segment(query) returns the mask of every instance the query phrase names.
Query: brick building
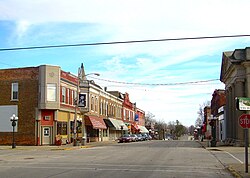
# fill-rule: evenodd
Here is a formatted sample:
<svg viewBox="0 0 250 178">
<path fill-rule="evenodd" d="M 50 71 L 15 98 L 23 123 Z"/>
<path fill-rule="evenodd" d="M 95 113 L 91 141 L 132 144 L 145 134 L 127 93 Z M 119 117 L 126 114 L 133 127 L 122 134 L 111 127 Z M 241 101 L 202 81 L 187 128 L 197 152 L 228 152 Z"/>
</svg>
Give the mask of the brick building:
<svg viewBox="0 0 250 178">
<path fill-rule="evenodd" d="M 214 120 L 215 118 L 216 130 L 216 140 L 219 141 L 224 141 L 226 132 L 225 124 L 226 122 L 224 115 L 224 111 L 223 106 L 225 106 L 226 101 L 225 90 L 217 89 L 216 89 L 212 95 L 211 106 L 211 115 L 212 113 Z"/>
<path fill-rule="evenodd" d="M 10 116 L 14 114 L 19 117 L 16 131 L 19 131 L 15 134 L 18 143 L 26 145 L 36 145 L 37 131 L 35 128 L 37 124 L 36 120 L 37 118 L 37 108 L 30 106 L 37 106 L 39 101 L 39 96 L 37 95 L 39 91 L 39 68 L 35 67 L 29 67 L 31 68 L 26 68 L 10 69 L 0 70 L 0 118 L 1 122 L 0 127 L 0 144 L 11 144 L 12 138 L 12 128 L 10 120 Z"/>
<path fill-rule="evenodd" d="M 15 136 L 17 145 L 52 145 L 57 143 L 58 138 L 62 139 L 62 144 L 71 143 L 75 137 L 79 140 L 87 137 L 88 141 L 104 141 L 117 139 L 121 133 L 121 125 L 123 125 L 123 131 L 131 131 L 131 125 L 134 121 L 136 109 L 133 104 L 129 101 L 128 94 L 114 93 L 110 93 L 100 87 L 92 80 L 87 80 L 82 64 L 84 79 L 84 83 L 80 83 L 79 90 L 77 91 L 79 79 L 78 77 L 62 70 L 59 66 L 43 65 L 36 67 L 19 68 L 9 69 L 0 69 L 0 144 L 10 145 L 12 142 L 12 128 L 10 118 L 14 113 L 19 118 L 17 124 Z M 86 98 L 86 108 L 74 106 L 78 94 L 85 94 Z M 143 112 L 141 109 L 140 119 L 138 123 L 143 124 Z M 129 103 L 129 107 L 125 107 L 124 103 Z M 109 121 L 109 124 L 105 123 L 105 120 Z M 74 120 L 77 120 L 77 124 L 75 124 Z M 86 84 L 87 87 L 82 87 Z"/>
</svg>

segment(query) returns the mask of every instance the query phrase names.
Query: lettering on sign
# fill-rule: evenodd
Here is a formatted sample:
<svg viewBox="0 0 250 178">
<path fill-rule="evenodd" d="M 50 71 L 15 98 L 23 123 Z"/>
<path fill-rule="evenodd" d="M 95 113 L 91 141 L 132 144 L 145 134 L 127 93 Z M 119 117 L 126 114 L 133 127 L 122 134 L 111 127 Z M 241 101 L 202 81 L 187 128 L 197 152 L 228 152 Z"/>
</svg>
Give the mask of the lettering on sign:
<svg viewBox="0 0 250 178">
<path fill-rule="evenodd" d="M 242 114 L 239 118 L 239 123 L 242 128 L 250 128 L 250 115 L 248 114 Z"/>
</svg>

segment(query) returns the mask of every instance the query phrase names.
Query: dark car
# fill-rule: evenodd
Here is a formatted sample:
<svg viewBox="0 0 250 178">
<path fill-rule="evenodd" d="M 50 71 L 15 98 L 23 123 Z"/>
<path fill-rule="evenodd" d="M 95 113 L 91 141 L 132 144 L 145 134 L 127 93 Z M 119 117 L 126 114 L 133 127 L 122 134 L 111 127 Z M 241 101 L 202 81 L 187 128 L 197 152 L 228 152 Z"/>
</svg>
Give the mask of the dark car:
<svg viewBox="0 0 250 178">
<path fill-rule="evenodd" d="M 118 140 L 119 143 L 127 142 L 131 142 L 132 140 L 132 139 L 131 135 L 127 134 L 122 135 L 119 139 L 118 137 Z"/>
<path fill-rule="evenodd" d="M 138 140 L 138 136 L 135 134 L 133 134 L 131 135 L 132 139 L 133 142 L 137 142 Z"/>
</svg>

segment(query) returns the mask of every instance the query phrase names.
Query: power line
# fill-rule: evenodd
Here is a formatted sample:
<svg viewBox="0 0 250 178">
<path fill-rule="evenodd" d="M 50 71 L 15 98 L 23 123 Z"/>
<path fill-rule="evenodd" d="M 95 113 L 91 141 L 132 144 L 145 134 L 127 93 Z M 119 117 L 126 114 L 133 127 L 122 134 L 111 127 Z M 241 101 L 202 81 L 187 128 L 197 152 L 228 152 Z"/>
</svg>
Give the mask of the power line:
<svg viewBox="0 0 250 178">
<path fill-rule="evenodd" d="M 248 37 L 250 36 L 250 35 L 246 34 L 247 35 L 228 35 L 212 36 L 194 37 L 189 37 L 175 38 L 157 39 L 139 40 L 123 41 L 105 42 L 88 43 L 72 44 L 53 45 L 37 46 L 23 47 L 5 48 L 0 48 L 0 52 L 3 51 L 8 51 L 27 50 L 39 49 L 54 48 L 63 48 L 70 47 L 89 46 L 108 45 L 120 44 L 139 43 L 157 42 L 170 41 L 175 41 L 192 40 L 209 39 L 228 38 Z"/>
<path fill-rule="evenodd" d="M 215 81 L 219 81 L 219 79 L 215 79 L 203 80 L 198 81 L 184 82 L 168 83 L 141 83 L 125 82 L 118 81 L 105 79 L 94 77 L 91 76 L 90 78 L 94 78 L 93 79 L 107 82 L 112 83 L 117 83 L 127 85 L 136 85 L 147 86 L 145 85 L 150 86 L 167 86 L 178 85 L 195 84 L 206 83 Z"/>
</svg>

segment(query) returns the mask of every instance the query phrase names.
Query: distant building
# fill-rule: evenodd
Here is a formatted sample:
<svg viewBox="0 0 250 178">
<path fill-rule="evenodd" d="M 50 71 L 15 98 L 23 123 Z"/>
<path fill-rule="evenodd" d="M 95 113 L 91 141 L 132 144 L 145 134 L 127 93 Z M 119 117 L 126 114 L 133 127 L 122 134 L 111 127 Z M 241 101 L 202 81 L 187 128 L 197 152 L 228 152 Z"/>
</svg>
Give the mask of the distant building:
<svg viewBox="0 0 250 178">
<path fill-rule="evenodd" d="M 205 138 L 210 139 L 211 137 L 211 126 L 209 124 L 211 120 L 211 108 L 210 106 L 206 106 L 204 109 L 204 116 L 203 127 L 205 127 Z"/>
<path fill-rule="evenodd" d="M 226 121 L 224 117 L 224 107 L 222 106 L 225 106 L 226 100 L 225 94 L 225 90 L 217 89 L 216 89 L 213 94 L 212 96 L 211 105 L 211 114 L 212 114 L 214 119 L 216 120 L 215 125 L 216 123 L 216 140 L 219 141 L 224 141 L 225 139 L 226 129 L 225 125 Z"/>
</svg>

